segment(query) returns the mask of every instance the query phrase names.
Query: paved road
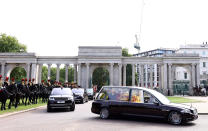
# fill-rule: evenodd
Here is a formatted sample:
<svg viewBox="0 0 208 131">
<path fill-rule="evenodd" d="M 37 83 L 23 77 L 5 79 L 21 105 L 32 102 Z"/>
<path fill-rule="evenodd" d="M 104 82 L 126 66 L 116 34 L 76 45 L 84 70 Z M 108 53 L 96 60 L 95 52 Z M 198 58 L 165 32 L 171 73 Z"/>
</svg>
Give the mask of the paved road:
<svg viewBox="0 0 208 131">
<path fill-rule="evenodd" d="M 151 119 L 142 120 L 138 118 L 128 118 L 124 117 L 116 118 L 105 120 L 100 119 L 98 115 L 92 114 L 90 110 L 91 106 L 91 102 L 83 104 L 76 104 L 76 110 L 73 112 L 55 111 L 57 112 L 47 113 L 46 111 L 46 107 L 32 111 L 11 116 L 5 117 L 0 119 L 0 131 L 60 131 L 116 131 L 133 131 L 137 130 L 148 131 L 174 131 L 178 130 L 183 131 L 207 131 L 207 126 L 208 116 L 205 115 L 199 116 L 199 119 L 193 122 L 186 124 L 187 125 L 176 126 L 168 124 L 166 122 L 158 120 L 149 120 Z"/>
</svg>

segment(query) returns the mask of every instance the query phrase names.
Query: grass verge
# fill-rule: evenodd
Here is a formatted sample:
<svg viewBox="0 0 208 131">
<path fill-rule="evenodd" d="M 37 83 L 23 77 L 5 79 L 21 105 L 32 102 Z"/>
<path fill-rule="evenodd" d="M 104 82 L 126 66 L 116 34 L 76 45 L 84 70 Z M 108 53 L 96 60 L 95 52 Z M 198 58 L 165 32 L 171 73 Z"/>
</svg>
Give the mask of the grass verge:
<svg viewBox="0 0 208 131">
<path fill-rule="evenodd" d="M 14 105 L 13 107 L 12 105 L 11 109 L 8 109 L 9 100 L 7 100 L 6 106 L 6 110 L 1 111 L 0 109 L 0 115 L 2 115 L 8 113 L 20 111 L 29 109 L 41 106 L 46 105 L 46 103 L 42 103 L 39 99 L 38 101 L 38 104 L 34 104 L 28 105 L 26 106 L 22 104 L 18 105 L 19 106 L 15 109 Z M 1 108 L 1 103 L 0 106 Z"/>
<path fill-rule="evenodd" d="M 181 97 L 167 96 L 168 99 L 173 103 L 194 103 L 203 102 L 203 101 L 192 99 Z"/>
</svg>

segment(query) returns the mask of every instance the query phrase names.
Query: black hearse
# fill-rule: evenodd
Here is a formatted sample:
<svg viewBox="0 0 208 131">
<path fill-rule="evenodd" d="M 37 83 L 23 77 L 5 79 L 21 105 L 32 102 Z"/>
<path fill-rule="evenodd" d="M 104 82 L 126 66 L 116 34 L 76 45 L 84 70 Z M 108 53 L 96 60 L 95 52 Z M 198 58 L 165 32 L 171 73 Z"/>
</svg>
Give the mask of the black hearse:
<svg viewBox="0 0 208 131">
<path fill-rule="evenodd" d="M 104 86 L 96 97 L 94 102 L 92 104 L 91 111 L 96 114 L 100 114 L 101 119 L 107 119 L 111 115 L 132 115 L 146 117 L 164 118 L 165 119 L 172 124 L 176 124 L 177 125 L 183 123 L 181 122 L 186 122 L 196 120 L 198 117 L 197 109 L 187 105 L 171 103 L 165 96 L 158 92 L 154 90 L 141 87 L 122 87 L 108 86 Z"/>
<path fill-rule="evenodd" d="M 49 112 L 53 110 L 51 109 L 63 108 L 68 109 L 69 112 L 70 110 L 73 111 L 75 110 L 75 102 L 73 94 L 70 88 L 53 88 L 53 89 L 49 97 L 47 105 L 47 112 Z"/>
</svg>

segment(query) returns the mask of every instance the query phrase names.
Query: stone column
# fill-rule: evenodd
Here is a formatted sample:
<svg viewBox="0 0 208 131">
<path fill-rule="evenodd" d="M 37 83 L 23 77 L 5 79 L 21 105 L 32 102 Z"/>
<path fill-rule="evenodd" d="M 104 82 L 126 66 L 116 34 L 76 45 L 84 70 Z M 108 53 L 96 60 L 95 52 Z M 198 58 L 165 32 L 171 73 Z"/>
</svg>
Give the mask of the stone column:
<svg viewBox="0 0 208 131">
<path fill-rule="evenodd" d="M 135 64 L 132 64 L 132 86 L 135 86 Z"/>
<path fill-rule="evenodd" d="M 2 80 L 6 79 L 5 78 L 5 63 L 1 63 L 1 70 Z"/>
<path fill-rule="evenodd" d="M 27 63 L 27 81 L 29 81 L 30 77 L 30 67 L 31 63 Z"/>
<path fill-rule="evenodd" d="M 196 65 L 196 83 L 199 88 L 200 82 L 200 66 L 198 62 Z"/>
<path fill-rule="evenodd" d="M 86 73 L 86 87 L 88 90 L 89 86 L 89 63 L 86 63 L 86 70 L 87 68 Z"/>
<path fill-rule="evenodd" d="M 77 64 L 74 64 L 74 82 L 77 83 Z"/>
<path fill-rule="evenodd" d="M 189 94 L 192 95 L 193 95 L 193 86 L 194 88 L 196 84 L 195 83 L 195 65 L 193 62 L 191 65 L 191 75 L 190 84 L 191 86 L 189 88 Z"/>
<path fill-rule="evenodd" d="M 168 64 L 168 86 L 170 93 L 170 95 L 173 95 L 172 82 L 172 64 Z"/>
<path fill-rule="evenodd" d="M 68 82 L 68 72 L 69 64 L 65 64 L 65 82 Z"/>
<path fill-rule="evenodd" d="M 190 65 L 192 66 L 191 71 L 191 77 L 192 87 L 195 87 L 196 86 L 195 79 L 195 70 L 196 72 L 195 68 L 195 64 L 193 63 Z"/>
<path fill-rule="evenodd" d="M 113 69 L 114 63 L 110 63 L 110 85 L 113 86 L 113 72 L 114 70 Z"/>
<path fill-rule="evenodd" d="M 161 80 L 161 83 L 163 81 L 163 87 L 165 90 L 165 94 L 168 95 L 168 89 L 167 82 L 168 84 L 167 73 L 168 73 L 167 70 L 167 63 L 164 63 L 163 68 L 163 80 Z"/>
<path fill-rule="evenodd" d="M 126 86 L 126 66 L 128 65 L 124 64 L 123 65 L 123 86 Z"/>
<path fill-rule="evenodd" d="M 31 75 L 31 79 L 35 79 L 35 83 L 36 83 L 36 79 L 37 65 L 34 63 L 32 63 Z"/>
<path fill-rule="evenodd" d="M 122 64 L 121 63 L 117 64 L 119 65 L 119 86 L 123 85 L 122 84 Z"/>
<path fill-rule="evenodd" d="M 145 86 L 147 89 L 148 85 L 148 65 L 146 63 L 145 68 Z"/>
<path fill-rule="evenodd" d="M 158 70 L 159 68 L 158 72 L 159 70 L 158 75 L 158 79 L 157 84 L 158 82 L 158 86 L 161 90 L 162 86 L 162 75 L 161 68 L 162 68 L 161 64 L 158 64 Z"/>
<path fill-rule="evenodd" d="M 78 85 L 81 85 L 81 63 L 79 63 L 78 66 Z"/>
<path fill-rule="evenodd" d="M 157 74 L 159 74 L 157 70 L 158 67 L 157 64 L 154 64 L 154 77 L 153 82 L 154 80 L 153 84 L 154 82 L 153 86 L 156 87 L 157 87 L 158 83 L 158 79 Z"/>
<path fill-rule="evenodd" d="M 153 88 L 153 65 L 151 63 L 150 68 L 150 87 Z"/>
<path fill-rule="evenodd" d="M 140 64 L 140 68 L 141 72 L 140 75 L 141 87 L 144 87 L 144 65 L 142 64 Z"/>
<path fill-rule="evenodd" d="M 41 83 L 42 75 L 42 68 L 43 64 L 39 64 L 38 75 L 38 83 Z"/>
<path fill-rule="evenodd" d="M 51 72 L 51 65 L 53 64 L 48 64 L 48 80 L 50 80 Z"/>
<path fill-rule="evenodd" d="M 57 64 L 56 75 L 56 81 L 59 82 L 60 76 L 60 64 Z"/>
</svg>

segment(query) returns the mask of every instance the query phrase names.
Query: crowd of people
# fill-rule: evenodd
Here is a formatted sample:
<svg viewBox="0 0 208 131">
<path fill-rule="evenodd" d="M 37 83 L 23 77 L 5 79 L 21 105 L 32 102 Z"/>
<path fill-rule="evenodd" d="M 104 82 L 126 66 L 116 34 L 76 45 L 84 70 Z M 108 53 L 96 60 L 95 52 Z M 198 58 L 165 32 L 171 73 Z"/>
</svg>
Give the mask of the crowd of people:
<svg viewBox="0 0 208 131">
<path fill-rule="evenodd" d="M 13 104 L 16 109 L 20 103 L 24 104 L 25 106 L 31 104 L 37 104 L 39 99 L 43 103 L 47 102 L 49 96 L 53 88 L 76 88 L 80 87 L 75 83 L 71 83 L 67 82 L 67 83 L 56 82 L 56 81 L 51 83 L 51 82 L 49 79 L 46 83 L 43 79 L 40 84 L 36 84 L 34 83 L 35 79 L 30 80 L 32 79 L 27 80 L 27 78 L 22 78 L 21 83 L 18 84 L 16 83 L 14 78 L 11 78 L 11 82 L 7 76 L 3 82 L 2 77 L 0 74 L 0 96 L 1 110 L 6 110 L 6 103 L 9 98 L 8 110 L 9 109 L 11 109 L 11 107 Z"/>
</svg>

